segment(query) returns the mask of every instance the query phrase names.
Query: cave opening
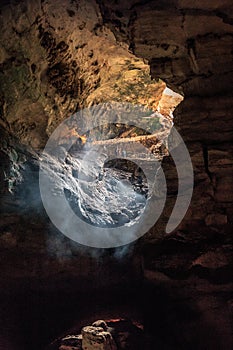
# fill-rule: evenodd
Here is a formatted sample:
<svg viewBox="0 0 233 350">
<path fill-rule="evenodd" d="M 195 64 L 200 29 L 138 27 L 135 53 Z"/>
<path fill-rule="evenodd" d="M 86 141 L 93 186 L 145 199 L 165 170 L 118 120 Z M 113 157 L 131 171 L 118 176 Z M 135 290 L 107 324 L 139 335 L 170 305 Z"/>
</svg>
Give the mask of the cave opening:
<svg viewBox="0 0 233 350">
<path fill-rule="evenodd" d="M 52 134 L 43 154 L 46 162 L 50 161 L 50 168 L 45 167 L 50 177 L 55 177 L 54 173 L 56 172 L 56 186 L 54 190 L 58 191 L 63 189 L 66 197 L 73 211 L 85 221 L 97 227 L 115 227 L 132 225 L 133 220 L 142 214 L 148 198 L 148 184 L 147 177 L 143 169 L 150 169 L 153 178 L 159 169 L 163 157 L 169 155 L 167 144 L 173 124 L 173 111 L 182 100 L 182 96 L 167 88 L 163 82 L 163 88 L 160 92 L 160 97 L 157 97 L 156 109 L 150 109 L 146 106 L 120 103 L 111 105 L 110 112 L 114 114 L 114 119 L 119 120 L 113 123 L 105 122 L 112 117 L 107 115 L 110 105 L 100 104 L 86 111 L 92 113 L 91 120 L 100 119 L 102 124 L 89 130 L 82 131 L 79 124 L 85 124 L 86 117 L 89 125 L 90 116 L 85 117 L 85 110 L 81 113 L 81 121 L 79 115 L 66 120 L 59 128 L 61 131 Z M 51 162 L 50 152 L 53 147 L 59 147 L 55 154 L 56 159 Z M 66 149 L 68 153 L 65 159 L 59 156 Z M 65 134 L 61 135 L 64 128 L 68 129 Z M 159 164 L 153 168 L 155 161 Z M 67 177 L 65 182 L 63 176 Z"/>
</svg>

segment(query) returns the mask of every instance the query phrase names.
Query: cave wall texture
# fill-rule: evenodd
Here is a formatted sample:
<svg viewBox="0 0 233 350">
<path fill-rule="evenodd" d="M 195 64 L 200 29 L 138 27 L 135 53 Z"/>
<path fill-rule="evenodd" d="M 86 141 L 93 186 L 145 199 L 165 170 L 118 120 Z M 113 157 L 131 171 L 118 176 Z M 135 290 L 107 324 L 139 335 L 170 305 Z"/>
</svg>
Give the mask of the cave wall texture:
<svg viewBox="0 0 233 350">
<path fill-rule="evenodd" d="M 2 211 L 0 239 L 1 258 L 1 296 L 4 304 L 6 296 L 17 294 L 23 295 L 23 291 L 43 290 L 47 293 L 60 288 L 60 291 L 75 290 L 120 285 L 129 286 L 132 280 L 137 284 L 143 281 L 154 288 L 162 288 L 169 296 L 169 302 L 178 308 L 167 308 L 171 323 L 177 323 L 177 310 L 182 309 L 183 299 L 194 311 L 193 319 L 187 321 L 183 315 L 176 332 L 182 332 L 183 349 L 209 349 L 230 350 L 232 345 L 231 328 L 232 306 L 232 256 L 233 148 L 232 144 L 233 130 L 232 110 L 233 106 L 233 5 L 231 0 L 209 0 L 107 1 L 32 0 L 12 1 L 1 1 L 0 14 L 0 67 L 1 191 Z M 171 158 L 167 157 L 162 161 L 168 183 L 168 197 L 165 210 L 156 225 L 129 251 L 132 255 L 119 263 L 104 253 L 90 253 L 73 244 L 51 229 L 48 222 L 34 210 L 31 217 L 17 209 L 25 206 L 29 208 L 39 194 L 35 184 L 22 199 L 6 191 L 4 174 L 11 169 L 16 177 L 23 176 L 22 168 L 36 174 L 37 170 L 30 158 L 35 151 L 40 151 L 51 133 L 59 123 L 80 108 L 104 101 L 131 101 L 137 98 L 139 102 L 148 101 L 148 96 L 154 95 L 147 104 L 156 107 L 164 89 L 164 83 L 151 81 L 150 76 L 155 79 L 161 79 L 173 90 L 183 94 L 185 98 L 175 111 L 174 123 L 183 138 L 190 153 L 194 170 L 194 192 L 189 210 L 178 228 L 170 234 L 165 234 L 165 227 L 175 201 L 177 189 L 177 174 Z M 146 84 L 148 88 L 141 94 L 141 87 Z M 9 338 L 10 331 L 6 330 L 5 339 Z M 0 324 L 4 327 L 5 319 Z"/>
</svg>

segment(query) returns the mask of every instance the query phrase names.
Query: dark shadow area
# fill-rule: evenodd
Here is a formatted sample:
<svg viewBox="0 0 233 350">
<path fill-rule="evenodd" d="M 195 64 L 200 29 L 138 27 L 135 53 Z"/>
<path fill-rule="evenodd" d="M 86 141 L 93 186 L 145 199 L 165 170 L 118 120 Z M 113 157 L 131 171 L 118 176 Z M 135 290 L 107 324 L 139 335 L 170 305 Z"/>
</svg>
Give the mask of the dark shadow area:
<svg viewBox="0 0 233 350">
<path fill-rule="evenodd" d="M 96 290 L 92 284 L 86 285 L 85 293 L 79 291 L 82 281 L 68 280 L 62 281 L 63 289 L 38 291 L 30 289 L 30 283 L 20 292 L 19 286 L 15 285 L 11 293 L 7 290 L 5 295 L 1 295 L 1 310 L 2 319 L 1 330 L 3 342 L 9 342 L 7 349 L 27 350 L 31 349 L 38 350 L 46 349 L 55 350 L 59 348 L 59 339 L 68 334 L 78 334 L 83 327 L 99 319 L 111 320 L 116 318 L 136 321 L 142 325 L 144 331 L 140 333 L 140 340 L 143 344 L 143 349 L 180 350 L 229 349 L 230 339 L 225 339 L 220 329 L 215 329 L 210 318 L 204 318 L 192 296 L 184 298 L 181 291 L 173 287 L 173 293 L 164 286 L 154 286 L 149 282 L 124 288 L 115 287 Z M 68 285 L 67 292 L 63 286 Z"/>
</svg>

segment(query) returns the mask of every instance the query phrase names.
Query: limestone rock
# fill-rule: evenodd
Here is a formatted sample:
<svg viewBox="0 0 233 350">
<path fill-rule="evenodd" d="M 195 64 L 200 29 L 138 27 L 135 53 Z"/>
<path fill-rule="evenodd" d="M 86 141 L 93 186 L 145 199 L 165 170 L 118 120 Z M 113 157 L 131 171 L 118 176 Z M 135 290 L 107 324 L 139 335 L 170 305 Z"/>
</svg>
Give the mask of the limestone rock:
<svg viewBox="0 0 233 350">
<path fill-rule="evenodd" d="M 217 213 L 215 214 L 210 214 L 205 218 L 205 222 L 207 226 L 223 225 L 227 224 L 227 216 L 222 214 Z"/>
<path fill-rule="evenodd" d="M 102 327 L 89 326 L 82 328 L 82 338 L 83 336 L 82 346 L 83 350 L 117 350 L 115 343 L 110 332 L 105 331 Z"/>
<path fill-rule="evenodd" d="M 197 265 L 201 266 L 205 268 L 214 269 L 225 267 L 231 264 L 231 256 L 229 251 L 228 254 L 224 251 L 225 250 L 220 248 L 215 251 L 210 251 L 205 253 L 200 256 L 193 262 L 193 266 L 197 266 Z"/>
<path fill-rule="evenodd" d="M 80 335 L 67 335 L 66 337 L 61 340 L 61 346 L 60 344 L 59 350 L 82 350 L 82 336 Z"/>
<path fill-rule="evenodd" d="M 123 45 L 117 42 L 111 30 L 102 23 L 101 14 L 97 3 L 93 0 L 87 2 L 83 0 L 76 4 L 67 0 L 47 0 L 42 2 L 38 1 L 33 5 L 27 0 L 12 7 L 8 6 L 2 6 L 0 20 L 1 29 L 0 72 L 0 106 L 2 113 L 0 124 L 10 131 L 23 143 L 31 146 L 35 149 L 41 149 L 45 144 L 48 137 L 60 122 L 81 108 L 102 102 L 113 101 L 139 103 L 156 109 L 161 96 L 166 86 L 164 82 L 156 82 L 151 79 L 149 65 L 141 59 L 136 57 Z"/>
<path fill-rule="evenodd" d="M 108 327 L 105 321 L 103 320 L 99 320 L 95 321 L 92 325 L 94 327 L 99 327 L 103 328 L 104 331 L 108 331 Z"/>
<path fill-rule="evenodd" d="M 168 85 L 176 91 L 183 91 L 185 98 L 175 111 L 175 118 L 174 123 L 180 132 L 190 152 L 195 174 L 195 181 L 194 192 L 189 215 L 186 216 L 189 227 L 193 227 L 194 221 L 197 225 L 209 223 L 209 219 L 204 218 L 213 211 L 229 212 L 229 203 L 233 203 L 232 182 L 232 149 L 231 144 L 233 135 L 232 130 L 232 86 L 233 82 L 232 37 L 233 30 L 232 23 L 232 4 L 228 1 L 217 1 L 200 4 L 196 1 L 160 2 L 156 5 L 152 2 L 147 3 L 128 1 L 124 5 L 117 3 L 113 4 L 106 1 L 101 2 L 101 10 L 103 17 L 115 34 L 118 40 L 129 42 L 134 53 L 149 60 L 152 76 L 164 79 Z M 168 172 L 168 177 L 175 178 L 174 170 L 171 165 Z M 175 180 L 173 181 L 171 196 L 175 194 Z M 157 231 L 154 227 L 154 233 L 165 229 L 162 224 Z M 169 198 L 168 207 L 175 203 Z M 186 224 L 183 220 L 183 229 Z M 217 202 L 218 209 L 214 207 Z M 161 220 L 167 221 L 167 217 Z"/>
</svg>

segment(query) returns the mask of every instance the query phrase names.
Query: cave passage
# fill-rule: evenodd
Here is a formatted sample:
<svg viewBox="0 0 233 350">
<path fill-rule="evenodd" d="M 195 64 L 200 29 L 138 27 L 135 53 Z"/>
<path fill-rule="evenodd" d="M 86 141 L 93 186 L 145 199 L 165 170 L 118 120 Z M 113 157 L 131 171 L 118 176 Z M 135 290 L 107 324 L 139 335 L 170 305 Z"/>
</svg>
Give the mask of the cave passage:
<svg viewBox="0 0 233 350">
<path fill-rule="evenodd" d="M 117 105 L 112 106 L 116 118 L 122 118 L 116 114 L 121 113 L 121 108 L 126 114 L 128 109 L 132 108 L 132 115 L 135 113 L 139 115 L 139 125 L 128 116 L 127 125 L 119 121 L 114 123 L 106 123 L 107 115 L 103 116 L 103 121 L 101 125 L 88 130 L 83 134 L 79 129 L 79 121 L 75 127 L 75 116 L 71 118 L 70 122 L 65 122 L 64 126 L 69 130 L 56 141 L 61 149 L 66 148 L 72 138 L 72 145 L 68 150 L 68 155 L 62 162 L 60 157 L 54 158 L 49 157 L 45 151 L 44 155 L 50 166 L 45 168 L 49 177 L 56 182 L 54 191 L 58 193 L 64 190 L 66 198 L 74 212 L 84 221 L 98 227 L 110 227 L 129 226 L 140 217 L 145 207 L 148 196 L 148 185 L 146 176 L 143 169 L 150 169 L 154 162 L 158 162 L 157 168 L 152 171 L 155 177 L 163 157 L 169 154 L 166 146 L 173 123 L 173 111 L 176 105 L 181 101 L 182 97 L 166 87 L 157 105 L 157 110 L 152 110 L 144 107 Z M 100 105 L 97 110 L 103 109 L 103 115 L 110 106 Z M 63 181 L 66 175 L 67 180 Z"/>
</svg>

